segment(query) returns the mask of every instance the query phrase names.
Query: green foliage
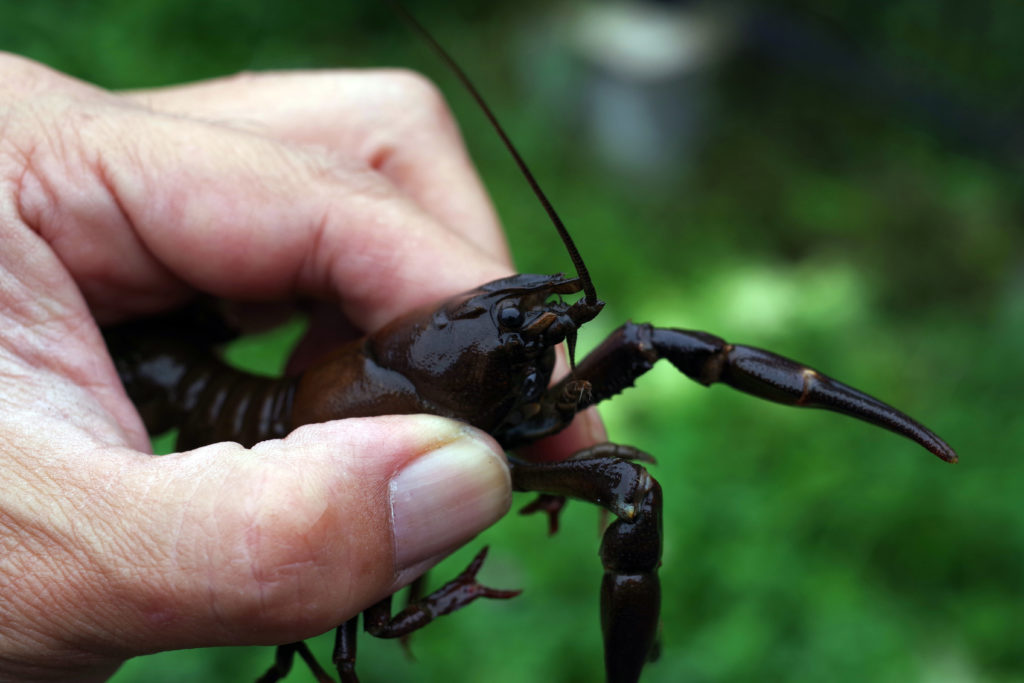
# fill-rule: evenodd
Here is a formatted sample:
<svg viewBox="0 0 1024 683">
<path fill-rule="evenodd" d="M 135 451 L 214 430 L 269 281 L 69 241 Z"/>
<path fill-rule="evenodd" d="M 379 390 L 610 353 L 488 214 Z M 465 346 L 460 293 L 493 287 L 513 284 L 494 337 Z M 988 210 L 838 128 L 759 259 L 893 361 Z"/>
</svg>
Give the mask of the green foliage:
<svg viewBox="0 0 1024 683">
<path fill-rule="evenodd" d="M 410 3 L 477 78 L 579 241 L 608 309 L 580 340 L 591 345 L 625 317 L 701 329 L 798 357 L 925 418 L 962 453 L 962 465 L 946 466 L 897 438 L 836 416 L 788 410 L 717 388 L 706 390 L 661 367 L 604 410 L 611 437 L 655 453 L 666 498 L 662 659 L 647 670 L 646 681 L 1024 681 L 1019 615 L 1024 601 L 1024 461 L 1019 457 L 1024 428 L 1019 412 L 1024 332 L 1020 167 L 945 132 L 883 97 L 756 56 L 736 59 L 721 74 L 719 101 L 696 162 L 652 188 L 603 172 L 571 126 L 561 127 L 516 75 L 515 53 L 530 37 L 519 14 L 499 3 Z M 426 71 L 442 82 L 509 232 L 521 269 L 546 272 L 570 267 L 539 209 L 480 116 L 426 49 L 374 3 L 111 0 L 0 3 L 0 46 L 111 88 L 151 86 L 257 68 L 405 65 Z M 493 547 L 483 578 L 494 586 L 524 588 L 524 596 L 508 603 L 477 605 L 414 636 L 415 663 L 400 656 L 397 644 L 362 639 L 360 662 L 366 680 L 594 681 L 599 679 L 597 514 L 574 503 L 558 536 L 545 540 L 542 519 L 510 516 L 433 573 L 440 582 L 457 571 L 483 542 Z M 927 84 L 982 112 L 1020 112 L 1024 9 L 1008 0 L 984 5 L 898 0 L 878 6 L 835 0 L 816 4 L 811 23 L 852 43 L 884 69 L 910 68 Z M 269 648 L 237 648 L 161 654 L 130 661 L 114 681 L 251 680 L 271 661 Z M 806 2 L 761 3 L 798 13 Z M 326 660 L 329 636 L 313 645 Z"/>
</svg>

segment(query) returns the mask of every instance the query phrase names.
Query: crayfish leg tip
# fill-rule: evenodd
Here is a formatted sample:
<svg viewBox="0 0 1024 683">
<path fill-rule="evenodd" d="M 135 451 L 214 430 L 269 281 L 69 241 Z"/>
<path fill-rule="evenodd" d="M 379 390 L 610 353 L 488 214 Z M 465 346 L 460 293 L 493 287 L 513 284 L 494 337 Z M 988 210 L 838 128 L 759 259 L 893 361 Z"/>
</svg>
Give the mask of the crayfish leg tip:
<svg viewBox="0 0 1024 683">
<path fill-rule="evenodd" d="M 475 576 L 480 569 L 487 555 L 490 546 L 484 546 L 475 556 L 463 572 L 462 571 L 462 576 Z"/>
</svg>

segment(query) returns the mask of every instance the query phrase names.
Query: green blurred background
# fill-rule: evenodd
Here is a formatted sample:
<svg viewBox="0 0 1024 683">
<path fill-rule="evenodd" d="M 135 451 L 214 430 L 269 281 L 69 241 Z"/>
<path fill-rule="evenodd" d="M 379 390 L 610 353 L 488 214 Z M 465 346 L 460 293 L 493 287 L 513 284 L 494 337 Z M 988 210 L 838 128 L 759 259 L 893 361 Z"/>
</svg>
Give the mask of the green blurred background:
<svg viewBox="0 0 1024 683">
<path fill-rule="evenodd" d="M 782 408 L 718 387 L 707 390 L 662 367 L 603 410 L 612 438 L 655 453 L 666 497 L 662 658 L 646 670 L 645 681 L 1024 681 L 1024 420 L 1018 415 L 1024 368 L 1024 276 L 1021 114 L 1024 110 L 1024 5 L 1014 0 L 983 2 L 766 0 L 735 8 L 736 48 L 712 76 L 713 96 L 691 154 L 655 174 L 622 173 L 601 164 L 584 136 L 572 89 L 589 74 L 559 52 L 552 3 L 409 0 L 408 4 L 473 74 L 579 241 L 607 309 L 580 337 L 585 349 L 626 318 L 705 330 L 801 359 L 908 410 L 933 427 L 961 453 L 960 465 L 947 466 L 907 441 L 838 416 Z M 521 271 L 549 272 L 571 268 L 553 232 L 479 111 L 421 42 L 373 0 L 0 0 L 0 46 L 111 89 L 148 87 L 259 69 L 406 66 L 427 72 L 444 88 L 505 224 Z M 547 539 L 542 518 L 510 516 L 443 565 L 434 579 L 452 576 L 483 543 L 493 548 L 482 578 L 492 585 L 525 589 L 516 601 L 476 605 L 415 635 L 411 662 L 396 643 L 362 638 L 359 669 L 365 681 L 592 681 L 600 679 L 598 515 L 579 503 L 568 506 L 560 535 Z M 253 680 L 272 659 L 269 647 L 170 652 L 129 661 L 113 681 Z M 277 342 L 249 347 L 249 361 L 273 366 L 282 353 Z M 329 637 L 312 642 L 326 660 Z M 299 665 L 289 681 L 311 680 Z"/>
</svg>

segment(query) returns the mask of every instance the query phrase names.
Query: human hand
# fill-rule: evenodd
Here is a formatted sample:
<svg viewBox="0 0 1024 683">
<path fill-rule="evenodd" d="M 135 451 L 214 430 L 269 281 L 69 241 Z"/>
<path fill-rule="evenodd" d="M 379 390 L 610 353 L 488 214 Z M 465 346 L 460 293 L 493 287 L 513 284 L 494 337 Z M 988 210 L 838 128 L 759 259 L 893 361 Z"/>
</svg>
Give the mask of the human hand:
<svg viewBox="0 0 1024 683">
<path fill-rule="evenodd" d="M 440 418 L 413 416 L 349 420 L 303 427 L 285 439 L 243 449 L 236 444 L 219 444 L 153 459 L 143 425 L 119 383 L 97 328 L 102 324 L 174 307 L 199 291 L 230 299 L 279 301 L 308 296 L 336 304 L 358 329 L 373 330 L 400 313 L 512 272 L 502 233 L 440 97 L 420 79 L 398 71 L 247 76 L 158 91 L 113 95 L 12 55 L 0 55 L 0 387 L 0 680 L 101 680 L 128 657 L 158 650 L 224 644 L 268 644 L 294 641 L 329 629 L 393 591 L 502 515 L 509 506 L 509 480 L 501 451 L 486 434 Z M 558 457 L 594 442 L 597 422 L 574 425 L 548 452 Z M 416 489 L 406 505 L 392 506 L 389 490 Z"/>
</svg>

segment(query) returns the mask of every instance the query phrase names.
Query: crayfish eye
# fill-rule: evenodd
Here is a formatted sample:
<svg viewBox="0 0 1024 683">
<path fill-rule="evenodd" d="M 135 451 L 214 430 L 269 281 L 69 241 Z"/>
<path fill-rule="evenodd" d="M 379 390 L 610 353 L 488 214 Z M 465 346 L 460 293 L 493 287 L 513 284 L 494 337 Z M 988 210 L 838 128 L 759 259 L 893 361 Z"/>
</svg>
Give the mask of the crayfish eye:
<svg viewBox="0 0 1024 683">
<path fill-rule="evenodd" d="M 511 329 L 517 329 L 521 327 L 524 321 L 524 316 L 521 310 L 515 306 L 506 306 L 499 311 L 498 318 L 499 322 L 503 327 Z"/>
</svg>

